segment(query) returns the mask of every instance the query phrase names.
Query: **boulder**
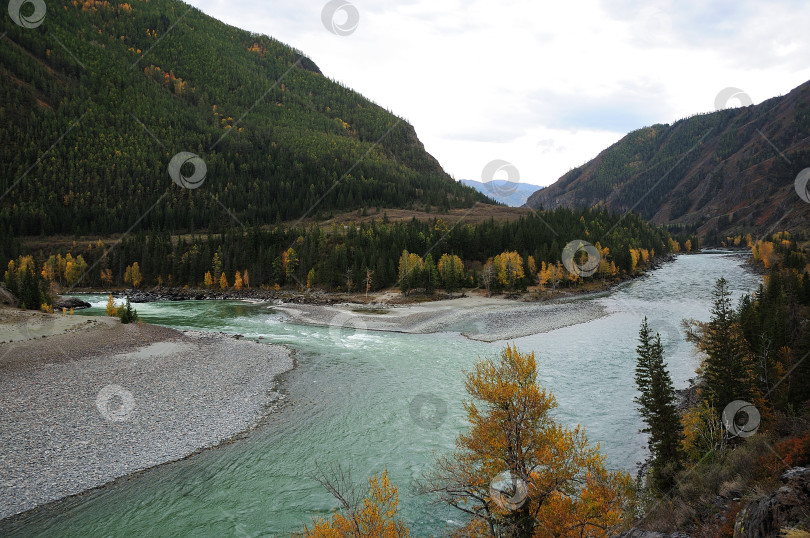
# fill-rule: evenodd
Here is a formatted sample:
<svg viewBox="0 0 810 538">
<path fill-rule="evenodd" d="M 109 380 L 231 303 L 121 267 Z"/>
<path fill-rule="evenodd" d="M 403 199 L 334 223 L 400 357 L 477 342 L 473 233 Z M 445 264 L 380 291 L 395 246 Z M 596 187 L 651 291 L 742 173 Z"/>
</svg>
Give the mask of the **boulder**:
<svg viewBox="0 0 810 538">
<path fill-rule="evenodd" d="M 73 308 L 75 310 L 87 308 L 91 308 L 91 304 L 81 300 L 75 297 L 58 297 L 54 303 L 54 308 L 60 310 L 63 308 L 69 309 Z"/>
<path fill-rule="evenodd" d="M 18 298 L 11 293 L 3 284 L 0 284 L 0 304 L 16 307 L 19 302 Z"/>
<path fill-rule="evenodd" d="M 115 295 L 125 300 L 128 296 L 131 303 L 147 303 L 157 301 L 161 299 L 159 295 L 147 291 L 128 289 Z"/>
<path fill-rule="evenodd" d="M 803 467 L 795 467 L 782 474 L 780 478 L 786 484 L 770 494 L 750 502 L 738 515 L 735 525 L 734 538 L 773 537 L 782 535 L 781 530 L 786 527 L 790 527 L 803 522 L 806 524 L 810 518 L 810 469 Z"/>
</svg>

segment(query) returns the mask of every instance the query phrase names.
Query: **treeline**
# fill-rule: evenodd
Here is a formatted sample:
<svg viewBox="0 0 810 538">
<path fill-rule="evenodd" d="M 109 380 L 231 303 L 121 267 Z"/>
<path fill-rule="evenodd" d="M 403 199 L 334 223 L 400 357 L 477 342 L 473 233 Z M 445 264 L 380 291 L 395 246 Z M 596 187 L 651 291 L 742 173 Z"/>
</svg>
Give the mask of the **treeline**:
<svg viewBox="0 0 810 538">
<path fill-rule="evenodd" d="M 39 28 L 21 29 L 8 17 L 0 17 L 0 29 L 6 45 L 0 49 L 0 110 L 5 120 L 0 126 L 1 194 L 11 189 L 0 201 L 0 230 L 13 236 L 122 233 L 141 217 L 143 230 L 205 231 L 225 229 L 232 220 L 222 204 L 242 222 L 263 226 L 299 218 L 313 208 L 312 217 L 327 217 L 333 212 L 381 207 L 456 208 L 487 200 L 483 195 L 452 180 L 423 148 L 411 125 L 357 93 L 323 76 L 311 59 L 271 38 L 230 27 L 179 1 L 167 0 L 121 4 L 77 0 L 49 13 Z M 195 152 L 207 165 L 207 176 L 201 188 L 189 191 L 173 184 L 166 169 L 170 160 L 179 151 Z"/>
<path fill-rule="evenodd" d="M 240 281 L 243 287 L 317 287 L 340 291 L 375 290 L 401 284 L 408 289 L 444 287 L 452 290 L 480 285 L 489 268 L 493 268 L 492 288 L 516 289 L 542 281 L 551 285 L 575 285 L 579 280 L 563 276 L 561 261 L 564 246 L 573 239 L 594 240 L 601 252 L 599 276 L 604 278 L 631 274 L 652 263 L 653 258 L 681 248 L 665 230 L 651 226 L 635 215 L 624 216 L 590 209 L 578 210 L 560 209 L 501 223 L 492 220 L 475 225 L 461 223 L 452 227 L 439 218 L 428 221 L 389 222 L 385 216 L 371 223 L 339 226 L 326 230 L 314 225 L 308 228 L 236 229 L 217 235 L 172 237 L 166 232 L 137 232 L 112 245 L 100 241 L 52 253 L 39 252 L 35 258 L 44 278 L 63 287 L 151 286 L 158 285 L 228 288 Z M 404 280 L 400 261 L 405 250 L 418 268 Z M 550 276 L 552 267 L 559 270 L 560 278 Z"/>
</svg>

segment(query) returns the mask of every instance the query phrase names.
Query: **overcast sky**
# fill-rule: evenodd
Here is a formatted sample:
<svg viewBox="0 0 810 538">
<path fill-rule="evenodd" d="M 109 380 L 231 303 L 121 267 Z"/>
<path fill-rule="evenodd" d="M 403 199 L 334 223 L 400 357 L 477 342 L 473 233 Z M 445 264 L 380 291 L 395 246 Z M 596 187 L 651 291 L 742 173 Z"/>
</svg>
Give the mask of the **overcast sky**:
<svg viewBox="0 0 810 538">
<path fill-rule="evenodd" d="M 587 161 L 631 130 L 714 110 L 717 94 L 729 86 L 741 89 L 756 103 L 787 92 L 810 78 L 810 1 L 724 0 L 580 0 L 563 3 L 539 0 L 460 1 L 448 0 L 332 0 L 350 6 L 336 10 L 328 29 L 322 20 L 326 3 L 319 0 L 191 0 L 191 4 L 213 17 L 243 29 L 269 35 L 303 51 L 328 75 L 411 122 L 428 150 L 455 179 L 481 179 L 484 166 L 495 158 L 513 163 L 524 183 L 549 185 L 567 171 Z"/>
</svg>

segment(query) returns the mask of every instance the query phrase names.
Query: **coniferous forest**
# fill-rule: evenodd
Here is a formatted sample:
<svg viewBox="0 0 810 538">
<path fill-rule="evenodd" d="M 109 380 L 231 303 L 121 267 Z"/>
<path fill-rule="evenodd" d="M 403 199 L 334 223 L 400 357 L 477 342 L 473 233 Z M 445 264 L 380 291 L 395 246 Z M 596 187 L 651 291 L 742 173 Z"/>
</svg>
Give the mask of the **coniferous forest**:
<svg viewBox="0 0 810 538">
<path fill-rule="evenodd" d="M 373 272 L 369 289 L 376 290 L 400 284 L 400 258 L 403 251 L 413 253 L 427 262 L 429 256 L 437 266 L 444 254 L 458 257 L 461 263 L 457 287 L 477 287 L 487 261 L 503 252 L 516 252 L 521 275 L 514 282 L 502 283 L 513 289 L 535 284 L 544 266 L 558 266 L 560 285 L 573 285 L 583 280 L 562 268 L 560 261 L 568 241 L 583 237 L 592 241 L 600 251 L 600 266 L 596 277 L 609 278 L 632 274 L 650 266 L 656 256 L 679 250 L 681 245 L 663 229 L 652 227 L 635 215 L 624 216 L 593 210 L 559 209 L 502 223 L 491 220 L 477 225 L 467 224 L 448 225 L 440 218 L 429 221 L 388 222 L 385 215 L 373 222 L 327 229 L 314 225 L 307 228 L 232 228 L 221 234 L 191 235 L 174 238 L 167 232 L 136 232 L 124 237 L 120 244 L 105 244 L 102 240 L 63 248 L 55 252 L 34 252 L 31 266 L 60 287 L 82 287 L 160 285 L 226 288 L 234 286 L 237 272 L 249 275 L 246 286 L 268 286 L 317 287 L 348 291 L 360 289 L 362 282 Z M 137 265 L 139 278 L 132 278 L 132 268 Z M 410 287 L 424 288 L 421 282 Z"/>
<path fill-rule="evenodd" d="M 262 226 L 309 216 L 324 217 L 336 211 L 376 207 L 468 207 L 485 196 L 452 180 L 425 150 L 410 124 L 355 92 L 326 77 L 307 56 L 273 39 L 230 27 L 182 3 L 165 0 L 121 4 L 87 0 L 65 4 L 39 28 L 25 29 L 3 16 L 0 31 L 6 34 L 0 56 L 2 104 L 0 108 L 0 158 L 5 165 L 0 175 L 0 228 L 3 236 L 125 232 L 137 222 L 140 230 L 198 231 L 233 221 L 224 207 L 241 222 Z M 172 157 L 183 150 L 200 156 L 208 170 L 202 187 L 186 190 L 173 184 L 166 170 Z M 171 29 L 171 39 L 157 40 Z"/>
</svg>

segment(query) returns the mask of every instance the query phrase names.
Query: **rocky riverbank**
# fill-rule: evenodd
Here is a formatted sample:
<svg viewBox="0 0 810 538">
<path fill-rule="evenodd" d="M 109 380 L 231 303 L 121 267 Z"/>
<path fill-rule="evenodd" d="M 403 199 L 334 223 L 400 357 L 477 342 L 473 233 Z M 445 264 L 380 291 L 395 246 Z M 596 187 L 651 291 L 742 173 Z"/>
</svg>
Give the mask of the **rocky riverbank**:
<svg viewBox="0 0 810 538">
<path fill-rule="evenodd" d="M 293 368 L 293 360 L 287 348 L 236 339 L 227 335 L 174 330 L 145 324 L 121 325 L 116 319 L 53 315 L 2 308 L 0 316 L 0 370 L 0 517 L 5 518 L 41 504 L 90 489 L 128 474 L 166 462 L 181 459 L 202 448 L 213 446 L 255 426 L 281 396 L 275 390 L 277 376 Z M 32 318 L 42 334 L 28 334 Z"/>
</svg>

